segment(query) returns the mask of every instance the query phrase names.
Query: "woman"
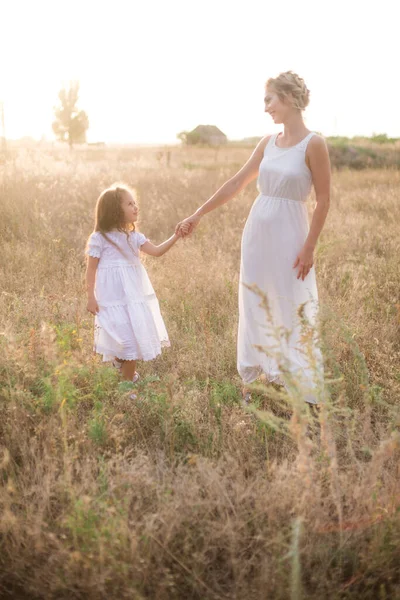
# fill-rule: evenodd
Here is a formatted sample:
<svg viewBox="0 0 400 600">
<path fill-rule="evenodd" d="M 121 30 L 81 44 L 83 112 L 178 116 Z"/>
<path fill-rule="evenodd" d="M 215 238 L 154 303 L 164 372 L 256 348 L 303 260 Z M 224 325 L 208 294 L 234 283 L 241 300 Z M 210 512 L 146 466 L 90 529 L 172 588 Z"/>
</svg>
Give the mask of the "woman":
<svg viewBox="0 0 400 600">
<path fill-rule="evenodd" d="M 237 350 L 237 367 L 244 384 L 243 392 L 244 400 L 249 403 L 251 397 L 247 386 L 263 374 L 268 380 L 291 388 L 290 382 L 296 381 L 296 387 L 302 389 L 304 400 L 312 404 L 317 403 L 317 388 L 323 374 L 322 357 L 313 333 L 307 337 L 304 330 L 304 316 L 312 331 L 316 321 L 318 297 L 314 265 L 314 251 L 328 212 L 330 200 L 330 162 L 325 139 L 306 129 L 302 113 L 309 101 L 309 92 L 302 78 L 289 70 L 268 80 L 265 87 L 265 110 L 276 124 L 283 124 L 283 132 L 265 137 L 260 141 L 247 163 L 192 215 L 177 225 L 177 229 L 185 226 L 190 234 L 204 215 L 229 201 L 257 176 L 259 194 L 252 207 L 244 229 L 242 238 L 239 295 L 239 324 Z M 306 201 L 313 184 L 316 196 L 316 205 L 310 227 L 308 221 Z M 262 307 L 260 293 L 265 296 Z"/>
</svg>

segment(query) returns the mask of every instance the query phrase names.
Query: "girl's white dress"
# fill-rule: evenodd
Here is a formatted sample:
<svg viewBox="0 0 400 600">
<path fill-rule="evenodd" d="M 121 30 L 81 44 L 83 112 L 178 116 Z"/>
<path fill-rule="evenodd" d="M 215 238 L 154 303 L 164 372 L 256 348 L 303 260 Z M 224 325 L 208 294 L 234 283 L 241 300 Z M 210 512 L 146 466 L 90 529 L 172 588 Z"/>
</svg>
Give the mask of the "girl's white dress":
<svg viewBox="0 0 400 600">
<path fill-rule="evenodd" d="M 299 310 L 304 303 L 303 316 L 313 328 L 316 324 L 318 305 L 318 294 L 314 266 L 304 280 L 297 279 L 298 268 L 294 269 L 293 264 L 307 237 L 309 229 L 306 201 L 312 186 L 311 173 L 305 161 L 305 154 L 308 142 L 314 134 L 311 133 L 298 144 L 289 148 L 280 148 L 275 144 L 277 135 L 272 135 L 264 151 L 264 156 L 259 169 L 258 186 L 259 194 L 252 207 L 245 226 L 242 239 L 239 293 L 239 319 L 237 357 L 238 371 L 244 383 L 251 383 L 264 373 L 269 381 L 284 383 L 282 376 L 282 367 L 291 374 L 305 391 L 304 399 L 312 404 L 317 402 L 316 386 L 320 383 L 323 373 L 322 356 L 315 336 L 302 330 Z M 247 287 L 254 285 L 258 287 L 267 297 L 268 310 L 260 305 L 261 297 Z"/>
<path fill-rule="evenodd" d="M 122 253 L 102 236 L 100 232 L 93 232 L 89 238 L 86 253 L 90 256 L 99 258 L 95 287 L 95 295 L 100 309 L 95 318 L 94 350 L 103 355 L 103 361 L 109 361 L 115 358 L 127 360 L 151 360 L 161 353 L 161 348 L 170 344 L 164 322 L 160 312 L 159 304 L 147 273 L 140 259 L 140 247 L 148 240 L 142 233 L 132 232 L 127 235 L 118 231 L 112 231 L 105 234 L 121 249 Z"/>
</svg>

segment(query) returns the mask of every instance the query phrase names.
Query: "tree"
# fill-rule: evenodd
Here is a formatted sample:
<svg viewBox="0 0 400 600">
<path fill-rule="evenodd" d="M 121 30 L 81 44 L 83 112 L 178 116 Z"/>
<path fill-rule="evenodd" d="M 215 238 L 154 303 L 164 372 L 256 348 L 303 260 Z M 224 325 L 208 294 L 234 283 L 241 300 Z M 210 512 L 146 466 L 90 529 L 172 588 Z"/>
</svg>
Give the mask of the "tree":
<svg viewBox="0 0 400 600">
<path fill-rule="evenodd" d="M 89 120 L 87 114 L 83 111 L 78 109 L 76 105 L 78 100 L 79 92 L 79 82 L 70 82 L 69 89 L 65 88 L 61 89 L 58 95 L 60 104 L 54 108 L 55 120 L 52 125 L 53 131 L 58 139 L 62 141 L 68 142 L 70 147 L 76 143 L 84 143 L 86 140 L 86 132 L 89 126 Z"/>
<path fill-rule="evenodd" d="M 177 134 L 177 139 L 179 139 L 183 144 L 188 145 L 195 145 L 200 143 L 201 141 L 200 135 L 195 131 L 190 132 L 184 131 L 181 132 Z"/>
<path fill-rule="evenodd" d="M 183 131 L 179 133 L 178 133 L 176 137 L 184 144 L 188 143 L 187 142 L 188 131 Z"/>
</svg>

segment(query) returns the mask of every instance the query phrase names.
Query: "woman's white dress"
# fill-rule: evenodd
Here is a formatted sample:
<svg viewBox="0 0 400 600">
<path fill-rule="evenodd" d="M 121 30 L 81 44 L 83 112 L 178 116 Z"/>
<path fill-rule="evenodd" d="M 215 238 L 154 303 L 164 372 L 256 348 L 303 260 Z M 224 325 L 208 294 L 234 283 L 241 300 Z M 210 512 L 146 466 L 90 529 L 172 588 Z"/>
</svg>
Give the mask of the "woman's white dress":
<svg viewBox="0 0 400 600">
<path fill-rule="evenodd" d="M 164 322 L 160 312 L 159 304 L 147 273 L 140 259 L 140 248 L 147 240 L 143 233 L 133 232 L 127 234 L 117 231 L 111 231 L 105 235 L 117 245 L 120 250 L 104 238 L 100 232 L 93 232 L 89 238 L 86 253 L 90 256 L 100 258 L 96 274 L 95 293 L 99 309 L 95 319 L 94 350 L 103 355 L 103 360 L 107 362 L 116 358 L 127 360 L 151 360 L 161 353 L 161 348 L 170 344 Z"/>
<path fill-rule="evenodd" d="M 323 364 L 315 330 L 318 307 L 318 294 L 314 266 L 304 280 L 297 279 L 298 268 L 294 269 L 293 264 L 307 237 L 309 229 L 306 201 L 312 186 L 311 173 L 305 161 L 305 155 L 308 142 L 314 134 L 310 133 L 298 144 L 289 148 L 281 148 L 276 145 L 276 135 L 272 135 L 267 144 L 259 170 L 258 187 L 259 194 L 252 207 L 243 232 L 239 292 L 239 319 L 237 357 L 237 367 L 243 382 L 248 384 L 254 381 L 263 373 L 268 379 L 287 386 L 288 375 L 304 393 L 304 399 L 311 403 L 317 403 L 317 388 L 323 377 Z M 261 296 L 246 286 L 255 286 L 266 295 L 267 306 L 261 307 Z M 301 324 L 305 320 L 310 325 L 305 330 Z"/>
</svg>

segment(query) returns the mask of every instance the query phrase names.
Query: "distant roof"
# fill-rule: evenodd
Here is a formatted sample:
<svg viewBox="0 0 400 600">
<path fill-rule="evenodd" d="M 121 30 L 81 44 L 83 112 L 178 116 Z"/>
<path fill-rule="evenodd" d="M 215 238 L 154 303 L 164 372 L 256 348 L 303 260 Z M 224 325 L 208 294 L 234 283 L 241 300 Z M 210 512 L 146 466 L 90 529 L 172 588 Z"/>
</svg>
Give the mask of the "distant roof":
<svg viewBox="0 0 400 600">
<path fill-rule="evenodd" d="M 221 136 L 226 137 L 226 136 L 219 128 L 214 125 L 199 125 L 190 133 L 200 133 L 204 135 L 204 134 L 208 136 Z"/>
</svg>

